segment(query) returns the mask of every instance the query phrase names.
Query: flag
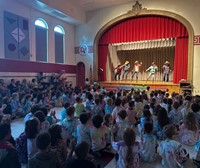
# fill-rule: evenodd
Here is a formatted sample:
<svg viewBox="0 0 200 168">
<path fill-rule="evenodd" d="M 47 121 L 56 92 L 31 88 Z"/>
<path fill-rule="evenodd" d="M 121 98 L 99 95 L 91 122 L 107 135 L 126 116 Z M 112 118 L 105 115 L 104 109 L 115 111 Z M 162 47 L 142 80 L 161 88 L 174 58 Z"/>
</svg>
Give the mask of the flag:
<svg viewBox="0 0 200 168">
<path fill-rule="evenodd" d="M 90 64 L 89 78 L 90 84 L 94 83 L 93 82 L 93 79 L 92 68 Z"/>
</svg>

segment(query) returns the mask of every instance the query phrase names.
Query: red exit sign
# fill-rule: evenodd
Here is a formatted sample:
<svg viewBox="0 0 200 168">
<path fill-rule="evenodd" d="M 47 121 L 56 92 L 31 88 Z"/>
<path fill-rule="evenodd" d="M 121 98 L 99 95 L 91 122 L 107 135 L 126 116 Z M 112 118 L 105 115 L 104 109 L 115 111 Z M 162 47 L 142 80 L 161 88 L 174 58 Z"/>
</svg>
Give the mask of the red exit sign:
<svg viewBox="0 0 200 168">
<path fill-rule="evenodd" d="M 200 35 L 196 35 L 198 36 L 194 36 L 194 45 L 200 45 Z"/>
</svg>

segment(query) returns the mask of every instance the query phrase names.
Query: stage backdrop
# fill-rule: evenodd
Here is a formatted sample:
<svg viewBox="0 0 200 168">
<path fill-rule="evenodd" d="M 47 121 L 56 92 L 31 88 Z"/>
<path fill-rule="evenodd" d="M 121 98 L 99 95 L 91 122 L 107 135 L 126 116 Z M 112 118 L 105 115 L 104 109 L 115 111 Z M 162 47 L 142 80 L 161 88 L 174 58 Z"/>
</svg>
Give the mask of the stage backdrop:
<svg viewBox="0 0 200 168">
<path fill-rule="evenodd" d="M 162 67 L 165 61 L 169 61 L 170 63 L 171 71 L 169 80 L 173 82 L 174 67 L 174 63 L 175 47 L 168 47 L 158 48 L 146 49 L 128 50 L 118 51 L 116 50 L 116 46 L 113 46 L 109 45 L 108 50 L 109 48 L 109 52 L 106 65 L 107 75 L 107 80 L 114 80 L 114 74 L 113 67 L 116 67 L 119 62 L 122 66 L 127 60 L 130 62 L 130 71 L 128 77 L 128 79 L 132 79 L 131 78 L 132 73 L 131 72 L 134 67 L 134 63 L 136 60 L 140 62 L 142 62 L 142 66 L 140 67 L 140 71 L 138 80 L 146 80 L 149 74 L 149 72 L 145 72 L 147 68 L 151 65 L 152 61 L 156 63 L 158 67 L 158 71 L 157 71 L 155 80 L 157 80 L 161 81 L 163 77 L 163 71 Z M 136 79 L 136 77 L 133 78 Z"/>
<path fill-rule="evenodd" d="M 107 80 L 107 71 L 106 67 L 107 59 L 111 59 L 108 56 L 108 48 L 109 44 L 127 42 L 142 41 L 147 40 L 160 39 L 175 38 L 176 40 L 173 71 L 173 82 L 178 83 L 182 79 L 187 79 L 188 61 L 188 33 L 186 28 L 178 21 L 172 18 L 167 17 L 163 16 L 138 16 L 140 17 L 135 17 L 123 20 L 119 22 L 112 26 L 106 31 L 104 33 L 99 40 L 98 51 L 98 68 L 102 68 L 104 71 L 102 74 L 101 78 L 103 81 Z M 163 58 L 162 62 L 166 61 L 164 57 L 162 57 L 166 54 L 164 49 L 161 55 L 159 56 Z M 147 53 L 151 51 L 149 51 L 149 49 Z"/>
</svg>

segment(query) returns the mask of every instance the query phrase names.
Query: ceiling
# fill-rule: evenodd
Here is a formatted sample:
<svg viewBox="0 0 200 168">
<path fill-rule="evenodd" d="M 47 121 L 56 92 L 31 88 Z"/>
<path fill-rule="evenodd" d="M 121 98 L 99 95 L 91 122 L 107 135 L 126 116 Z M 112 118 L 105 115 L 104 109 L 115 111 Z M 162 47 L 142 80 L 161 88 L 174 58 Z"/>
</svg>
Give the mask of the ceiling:
<svg viewBox="0 0 200 168">
<path fill-rule="evenodd" d="M 31 7 L 35 9 L 55 17 L 63 21 L 70 23 L 74 25 L 77 25 L 86 23 L 86 14 L 87 12 L 96 10 L 113 6 L 132 2 L 133 4 L 137 1 L 135 0 L 18 0 L 19 2 L 23 4 Z"/>
<path fill-rule="evenodd" d="M 131 2 L 135 2 L 137 0 L 65 0 L 73 4 L 78 7 L 87 12 L 87 11 L 91 11 L 99 9 L 113 6 L 127 3 Z"/>
</svg>

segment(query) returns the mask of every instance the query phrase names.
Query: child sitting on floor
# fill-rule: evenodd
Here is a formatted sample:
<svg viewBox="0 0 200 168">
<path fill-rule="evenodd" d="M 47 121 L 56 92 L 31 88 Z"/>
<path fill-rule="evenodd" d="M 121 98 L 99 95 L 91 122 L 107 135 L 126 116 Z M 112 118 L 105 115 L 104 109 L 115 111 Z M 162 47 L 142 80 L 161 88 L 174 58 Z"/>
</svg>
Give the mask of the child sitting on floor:
<svg viewBox="0 0 200 168">
<path fill-rule="evenodd" d="M 177 133 L 177 129 L 175 126 L 171 125 L 166 125 L 164 129 L 165 135 L 167 139 L 163 141 L 161 141 L 159 151 L 159 153 L 162 158 L 162 166 L 166 168 L 169 168 L 182 167 L 184 163 L 189 157 L 189 155 L 187 151 L 183 148 L 179 142 L 175 141 Z"/>
<path fill-rule="evenodd" d="M 141 156 L 142 160 L 146 162 L 152 162 L 156 161 L 157 157 L 157 150 L 158 144 L 156 136 L 153 133 L 153 124 L 150 122 L 146 122 L 144 125 L 144 130 L 143 141 L 142 139 L 143 143 L 143 147 L 142 149 Z"/>
<path fill-rule="evenodd" d="M 109 132 L 109 129 L 104 125 L 102 125 L 103 121 L 103 117 L 101 115 L 98 115 L 94 116 L 92 120 L 93 124 L 94 125 L 90 128 L 90 132 L 92 143 L 92 148 L 93 154 L 95 157 L 99 157 L 101 156 L 103 152 L 106 147 L 107 143 L 106 145 L 106 134 L 110 133 Z"/>
<path fill-rule="evenodd" d="M 58 160 L 55 153 L 50 151 L 51 143 L 51 138 L 50 134 L 45 132 L 46 133 L 39 134 L 36 139 L 36 145 L 39 150 L 39 152 L 32 158 L 28 161 L 28 165 L 27 168 L 44 167 L 52 168 L 56 168 L 59 167 Z"/>
<path fill-rule="evenodd" d="M 186 145 L 194 145 L 197 141 L 199 136 L 199 132 L 197 122 L 194 114 L 189 112 L 186 116 L 183 123 L 179 128 L 180 129 L 178 137 L 179 142 Z"/>
<path fill-rule="evenodd" d="M 77 125 L 77 130 L 76 128 L 77 134 L 76 132 L 77 140 L 77 144 L 79 144 L 83 141 L 87 142 L 91 148 L 91 140 L 90 131 L 90 127 L 87 123 L 89 118 L 88 115 L 88 113 L 84 112 L 86 113 L 81 114 L 79 118 L 79 119 L 81 123 Z"/>
<path fill-rule="evenodd" d="M 125 129 L 123 136 L 123 141 L 116 142 L 115 143 L 114 138 L 112 134 L 112 146 L 114 150 L 118 153 L 119 157 L 117 161 L 117 167 L 122 168 L 139 168 L 140 166 L 140 160 L 141 144 L 138 142 L 136 142 L 136 134 L 132 128 L 129 127 Z"/>
<path fill-rule="evenodd" d="M 64 139 L 68 141 L 68 143 L 73 139 L 75 138 L 76 129 L 77 123 L 77 121 L 74 116 L 75 108 L 73 106 L 69 106 L 71 107 L 68 107 L 66 111 L 67 111 L 67 116 L 62 122 L 62 126 L 64 130 L 63 129 Z"/>
<path fill-rule="evenodd" d="M 119 120 L 120 121 L 116 123 L 114 127 L 116 128 L 114 128 L 116 132 L 115 140 L 118 141 L 122 141 L 123 139 L 123 133 L 125 129 L 126 128 L 132 125 L 130 123 L 127 119 L 126 121 L 127 114 L 125 110 L 120 110 L 122 111 L 118 112 Z"/>
<path fill-rule="evenodd" d="M 80 97 L 77 97 L 76 99 L 76 103 L 74 104 L 75 110 L 75 117 L 77 117 L 77 118 L 81 116 L 79 115 L 81 115 L 84 110 L 85 112 L 85 108 L 83 104 L 82 105 L 82 101 Z"/>
<path fill-rule="evenodd" d="M 140 120 L 140 124 L 138 124 L 138 131 L 141 138 L 141 140 L 143 135 L 144 129 L 144 124 L 147 122 L 151 122 L 153 125 L 153 122 L 151 114 L 149 110 L 148 109 L 144 109 L 143 114 L 143 115 Z"/>
</svg>

